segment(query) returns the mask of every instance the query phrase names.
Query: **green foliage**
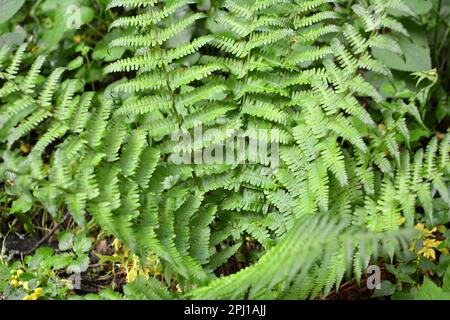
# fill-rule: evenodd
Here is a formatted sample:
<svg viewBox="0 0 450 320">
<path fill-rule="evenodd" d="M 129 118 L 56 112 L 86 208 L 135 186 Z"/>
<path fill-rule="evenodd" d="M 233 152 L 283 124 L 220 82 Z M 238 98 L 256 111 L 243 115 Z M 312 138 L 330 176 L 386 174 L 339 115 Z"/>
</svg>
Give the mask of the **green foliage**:
<svg viewBox="0 0 450 320">
<path fill-rule="evenodd" d="M 74 296 L 69 299 L 74 300 L 171 300 L 175 297 L 158 281 L 152 278 L 148 279 L 141 277 L 134 282 L 126 284 L 123 288 L 123 293 L 119 293 L 114 291 L 110 289 L 105 289 L 101 291 L 97 294 L 88 294 L 84 296 Z"/>
<path fill-rule="evenodd" d="M 64 299 L 68 291 L 73 289 L 75 282 L 71 279 L 64 279 L 63 275 L 69 276 L 75 274 L 79 274 L 87 270 L 89 262 L 89 258 L 88 253 L 91 248 L 91 239 L 80 233 L 76 235 L 68 232 L 59 234 L 59 240 L 58 253 L 55 253 L 53 249 L 48 247 L 39 248 L 34 255 L 26 256 L 22 262 L 16 262 L 9 266 L 0 263 L 0 290 L 3 296 L 2 298 L 8 300 L 26 300 L 49 299 Z"/>
<path fill-rule="evenodd" d="M 1 13 L 0 20 L 0 24 L 10 19 L 21 7 L 24 4 L 25 0 L 14 1 L 12 0 L 7 0 L 3 1 L 0 7 Z"/>
</svg>

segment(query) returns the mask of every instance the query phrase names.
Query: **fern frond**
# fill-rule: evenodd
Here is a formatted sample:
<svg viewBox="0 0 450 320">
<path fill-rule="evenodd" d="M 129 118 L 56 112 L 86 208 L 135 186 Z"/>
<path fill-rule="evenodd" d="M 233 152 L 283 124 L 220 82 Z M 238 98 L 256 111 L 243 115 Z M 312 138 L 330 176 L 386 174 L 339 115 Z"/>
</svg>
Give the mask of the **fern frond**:
<svg viewBox="0 0 450 320">
<path fill-rule="evenodd" d="M 64 68 L 57 68 L 52 72 L 40 94 L 39 99 L 39 103 L 42 107 L 47 108 L 51 106 L 51 102 L 55 94 L 56 89 L 57 90 L 60 79 L 65 70 Z"/>
<path fill-rule="evenodd" d="M 117 7 L 131 8 L 140 7 L 150 7 L 154 5 L 159 1 L 156 0 L 111 0 L 106 8 L 109 9 Z"/>
<path fill-rule="evenodd" d="M 9 66 L 6 70 L 6 74 L 8 79 L 14 79 L 18 72 L 22 62 L 26 50 L 29 44 L 25 43 L 21 44 L 15 52 L 15 53 Z"/>
<path fill-rule="evenodd" d="M 365 152 L 367 149 L 367 147 L 363 140 L 361 136 L 348 119 L 342 116 L 343 115 L 338 115 L 329 125 L 331 130 L 337 134 L 353 144 L 362 151 Z"/>
<path fill-rule="evenodd" d="M 127 143 L 124 147 L 121 157 L 120 162 L 121 160 L 121 166 L 124 176 L 130 176 L 134 175 L 138 166 L 141 153 L 146 145 L 147 141 L 146 138 L 148 133 L 144 130 L 136 130 L 130 135 Z"/>
<path fill-rule="evenodd" d="M 124 36 L 113 40 L 110 44 L 111 47 L 132 47 L 136 48 L 148 46 L 152 46 L 161 45 L 169 39 L 182 31 L 187 28 L 198 20 L 207 17 L 202 13 L 195 13 L 188 17 L 183 19 L 164 29 L 154 29 L 150 30 L 148 34 L 143 35 L 131 36 Z"/>
<path fill-rule="evenodd" d="M 36 86 L 37 79 L 39 75 L 44 63 L 45 63 L 46 57 L 44 56 L 39 56 L 35 61 L 31 67 L 24 81 L 21 85 L 21 88 L 25 93 L 30 94 L 33 92 Z"/>
<path fill-rule="evenodd" d="M 137 27 L 135 26 L 144 27 L 158 24 L 160 22 L 164 19 L 175 13 L 176 11 L 192 2 L 192 0 L 182 0 L 180 1 L 173 1 L 171 4 L 170 2 L 160 10 L 158 11 L 150 9 L 149 11 L 143 14 L 135 16 L 127 17 L 121 17 L 116 20 L 110 25 L 110 29 L 118 27 Z M 146 6 L 152 6 L 153 4 L 147 2 Z M 111 3 L 109 8 L 112 8 Z M 134 5 L 135 8 L 138 5 Z M 155 3 L 158 1 L 154 1 Z M 124 3 L 121 4 L 124 5 Z"/>
<path fill-rule="evenodd" d="M 324 144 L 323 149 L 321 153 L 322 158 L 326 166 L 336 177 L 339 181 L 342 186 L 346 186 L 348 182 L 344 159 L 342 152 L 334 138 L 328 138 Z"/>
<path fill-rule="evenodd" d="M 322 11 L 314 14 L 310 16 L 304 17 L 295 17 L 294 22 L 294 27 L 297 28 L 309 27 L 310 26 L 326 20 L 332 20 L 339 19 L 339 15 L 336 13 L 332 11 Z"/>
</svg>

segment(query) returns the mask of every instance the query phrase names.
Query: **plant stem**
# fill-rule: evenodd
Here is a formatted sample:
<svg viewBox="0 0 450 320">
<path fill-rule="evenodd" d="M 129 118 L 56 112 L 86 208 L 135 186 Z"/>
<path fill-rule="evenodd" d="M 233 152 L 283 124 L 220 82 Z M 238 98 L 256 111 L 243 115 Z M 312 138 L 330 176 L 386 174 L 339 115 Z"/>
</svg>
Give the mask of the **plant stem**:
<svg viewBox="0 0 450 320">
<path fill-rule="evenodd" d="M 439 56 L 437 54 L 437 49 L 438 33 L 439 29 L 440 15 L 442 3 L 442 0 L 439 0 L 438 3 L 437 11 L 436 16 L 434 35 L 433 52 L 435 56 L 435 61 L 437 67 L 438 63 Z"/>
</svg>

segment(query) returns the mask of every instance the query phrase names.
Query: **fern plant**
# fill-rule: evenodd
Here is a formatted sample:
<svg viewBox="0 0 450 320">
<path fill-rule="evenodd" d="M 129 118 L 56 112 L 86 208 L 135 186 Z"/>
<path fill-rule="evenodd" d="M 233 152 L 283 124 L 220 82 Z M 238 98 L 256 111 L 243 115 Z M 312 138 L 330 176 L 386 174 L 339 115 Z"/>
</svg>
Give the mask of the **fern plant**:
<svg viewBox="0 0 450 320">
<path fill-rule="evenodd" d="M 110 46 L 128 49 L 128 56 L 105 66 L 105 74 L 128 74 L 128 79 L 115 83 L 110 99 L 84 90 L 72 80 L 60 81 L 63 69 L 38 77 L 45 58 L 38 58 L 25 75 L 18 71 L 26 46 L 21 46 L 11 58 L 8 49 L 2 49 L 0 61 L 10 61 L 0 74 L 4 82 L 1 92 L 2 177 L 11 193 L 24 192 L 56 216 L 58 210 L 67 209 L 82 228 L 89 217 L 143 258 L 150 252 L 156 253 L 164 263 L 164 282 L 154 279 L 144 288 L 146 297 L 165 297 L 163 286 L 178 286 L 180 298 L 306 298 L 325 297 L 348 274 L 354 273 L 358 282 L 372 258 L 386 255 L 392 257 L 407 248 L 415 217 L 421 209 L 432 222 L 434 212 L 433 197 L 438 193 L 448 208 L 448 136 L 431 139 L 426 150 L 416 150 L 410 145 L 409 122 L 425 127 L 419 105 L 434 84 L 432 75 L 425 77 L 431 83 L 415 96 L 387 98 L 369 79 L 376 76 L 392 78 L 391 70 L 372 56 L 371 51 L 375 47 L 400 52 L 400 48 L 392 35 L 409 33 L 391 14 L 394 9 L 406 15 L 415 15 L 406 3 L 400 0 L 352 1 L 312 0 L 265 0 L 213 1 L 211 7 L 203 7 L 200 1 L 112 0 L 108 8 L 129 14 L 117 19 L 110 28 L 131 28 L 134 32 L 112 41 Z M 240 161 L 229 163 L 204 163 L 205 150 L 213 153 L 236 134 L 246 141 L 279 146 L 279 163 L 275 164 L 254 150 L 242 152 L 237 142 L 226 151 L 239 156 Z M 194 137 L 199 128 L 216 130 L 214 136 L 183 146 L 172 139 L 173 132 Z M 255 263 L 229 276 L 228 263 L 249 249 L 256 257 L 245 261 Z M 17 142 L 26 135 L 34 135 L 36 142 L 30 153 L 24 154 Z M 177 164 L 172 158 L 178 151 L 187 151 L 187 161 Z"/>
<path fill-rule="evenodd" d="M 26 52 L 27 44 L 23 44 L 13 54 L 10 47 L 3 47 L 1 54 L 2 68 L 1 77 L 3 82 L 1 92 L 2 105 L 0 116 L 2 125 L 1 134 L 1 152 L 2 156 L 1 173 L 6 192 L 19 198 L 15 201 L 30 202 L 37 199 L 55 219 L 63 203 L 67 205 L 74 218 L 81 226 L 85 226 L 85 220 L 82 203 L 95 194 L 88 195 L 96 160 L 94 144 L 90 137 L 95 136 L 101 112 L 93 103 L 94 92 L 84 92 L 83 84 L 76 80 L 62 80 L 64 68 L 56 68 L 50 73 L 44 73 L 45 56 L 38 56 L 26 72 L 21 72 L 21 65 L 24 59 L 28 59 Z M 27 145 L 25 141 L 35 141 L 34 145 Z M 106 104 L 101 109 L 108 109 Z"/>
</svg>

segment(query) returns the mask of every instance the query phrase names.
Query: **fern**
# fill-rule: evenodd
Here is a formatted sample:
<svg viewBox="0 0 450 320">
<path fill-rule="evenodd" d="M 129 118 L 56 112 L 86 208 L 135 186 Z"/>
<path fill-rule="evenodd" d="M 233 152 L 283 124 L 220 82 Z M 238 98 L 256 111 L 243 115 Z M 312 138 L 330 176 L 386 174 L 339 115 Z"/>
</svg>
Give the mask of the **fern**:
<svg viewBox="0 0 450 320">
<path fill-rule="evenodd" d="M 110 46 L 128 49 L 125 57 L 106 66 L 105 73 L 124 73 L 128 78 L 111 86 L 114 93 L 128 93 L 113 100 L 78 88 L 73 81 L 65 81 L 65 68 L 55 68 L 50 74 L 45 72 L 45 57 L 39 57 L 21 69 L 27 46 L 20 46 L 13 54 L 9 48 L 0 50 L 1 70 L 0 151 L 4 160 L 0 165 L 1 183 L 10 175 L 30 177 L 35 183 L 25 190 L 55 216 L 61 207 L 69 212 L 80 227 L 86 228 L 91 218 L 104 230 L 118 238 L 142 258 L 152 252 L 161 259 L 166 285 L 179 288 L 179 297 L 199 299 L 263 298 L 307 298 L 324 297 L 353 271 L 358 281 L 371 259 L 401 252 L 415 233 L 411 230 L 418 205 L 433 220 L 433 189 L 448 203 L 448 136 L 431 138 L 426 150 L 413 151 L 410 144 L 409 121 L 424 125 L 415 98 L 394 97 L 389 101 L 368 78 L 373 73 L 391 77 L 391 70 L 372 56 L 371 48 L 382 48 L 400 52 L 392 34 L 408 32 L 390 13 L 391 8 L 412 14 L 402 1 L 358 1 L 348 10 L 343 7 L 348 1 L 317 0 L 299 1 L 277 0 L 244 0 L 219 2 L 207 14 L 194 9 L 197 1 L 113 0 L 107 8 L 127 8 L 110 28 L 131 28 L 131 33 L 112 41 Z M 241 151 L 237 142 L 226 151 L 238 157 L 237 163 L 172 163 L 174 152 L 187 151 L 189 160 L 202 159 L 205 151 L 213 153 L 226 145 L 227 139 L 239 133 L 241 141 L 279 145 L 279 163 L 275 165 L 254 150 Z M 173 297 L 157 278 L 127 286 L 128 295 L 146 299 Z M 222 276 L 226 263 L 250 244 L 260 258 L 252 265 L 234 274 Z M 200 125 L 206 133 L 201 140 L 180 144 L 170 138 L 173 133 L 194 137 Z M 20 155 L 20 142 L 28 135 L 38 138 L 30 153 Z M 218 32 L 190 32 L 206 23 Z M 175 47 L 170 42 L 182 33 L 187 36 Z M 406 228 L 399 225 L 402 215 L 406 220 Z"/>
</svg>

